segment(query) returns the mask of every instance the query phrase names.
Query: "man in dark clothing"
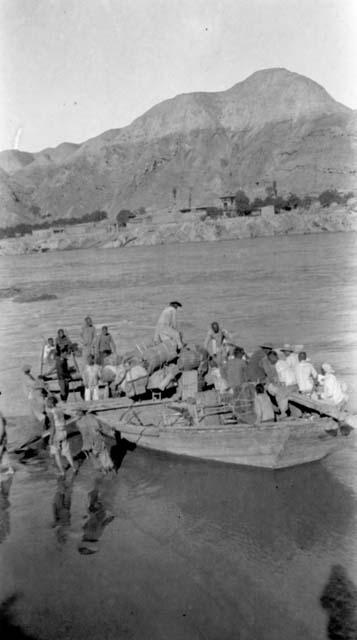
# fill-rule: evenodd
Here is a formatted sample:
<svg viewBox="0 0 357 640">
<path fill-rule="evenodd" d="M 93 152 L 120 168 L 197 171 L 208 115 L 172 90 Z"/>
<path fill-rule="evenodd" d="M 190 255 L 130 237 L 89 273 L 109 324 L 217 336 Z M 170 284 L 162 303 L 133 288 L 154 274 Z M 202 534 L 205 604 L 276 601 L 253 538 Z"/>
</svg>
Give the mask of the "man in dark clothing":
<svg viewBox="0 0 357 640">
<path fill-rule="evenodd" d="M 266 372 L 263 366 L 262 361 L 274 348 L 271 343 L 267 343 L 262 345 L 254 352 L 250 358 L 248 363 L 247 372 L 248 380 L 256 382 L 263 381 L 266 379 Z"/>
<path fill-rule="evenodd" d="M 63 329 L 59 329 L 57 333 L 56 342 L 56 351 L 58 351 L 62 352 L 68 348 L 68 352 L 71 349 L 72 343 L 70 339 L 65 334 Z"/>
<path fill-rule="evenodd" d="M 69 382 L 71 378 L 68 365 L 68 358 L 69 354 L 68 347 L 65 347 L 62 351 L 57 347 L 55 360 L 57 377 L 60 390 L 60 396 L 62 401 L 66 402 L 68 397 L 69 391 Z"/>
<path fill-rule="evenodd" d="M 233 393 L 236 394 L 239 390 L 243 383 L 247 381 L 247 367 L 246 363 L 243 359 L 244 354 L 244 350 L 240 347 L 235 347 L 233 353 L 233 358 L 229 359 L 224 369 L 224 376 L 228 384 L 229 388 L 233 389 Z"/>
<path fill-rule="evenodd" d="M 105 357 L 109 356 L 113 353 L 116 353 L 116 346 L 112 337 L 108 330 L 108 326 L 103 326 L 100 334 L 98 340 L 96 348 L 97 363 L 101 366 L 103 365 Z"/>
</svg>

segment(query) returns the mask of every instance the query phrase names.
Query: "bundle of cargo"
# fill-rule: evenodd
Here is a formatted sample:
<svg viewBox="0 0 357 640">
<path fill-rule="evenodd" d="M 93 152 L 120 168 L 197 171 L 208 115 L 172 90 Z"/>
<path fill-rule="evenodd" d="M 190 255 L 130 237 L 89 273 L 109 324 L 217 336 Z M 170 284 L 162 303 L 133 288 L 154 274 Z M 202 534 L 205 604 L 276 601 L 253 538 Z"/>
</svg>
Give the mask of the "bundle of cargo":
<svg viewBox="0 0 357 640">
<path fill-rule="evenodd" d="M 125 394 L 129 397 L 133 397 L 137 396 L 144 395 L 146 391 L 148 380 L 148 373 L 144 367 L 140 365 L 135 365 L 127 371 L 124 383 L 123 383 Z"/>
<path fill-rule="evenodd" d="M 172 363 L 156 371 L 150 375 L 148 382 L 147 389 L 150 390 L 156 390 L 163 391 L 169 387 L 177 377 L 180 373 L 177 365 Z"/>
<path fill-rule="evenodd" d="M 160 369 L 163 365 L 171 362 L 177 358 L 177 347 L 172 341 L 167 340 L 144 349 L 141 355 L 142 361 L 146 370 L 149 375 L 158 369 Z"/>
</svg>

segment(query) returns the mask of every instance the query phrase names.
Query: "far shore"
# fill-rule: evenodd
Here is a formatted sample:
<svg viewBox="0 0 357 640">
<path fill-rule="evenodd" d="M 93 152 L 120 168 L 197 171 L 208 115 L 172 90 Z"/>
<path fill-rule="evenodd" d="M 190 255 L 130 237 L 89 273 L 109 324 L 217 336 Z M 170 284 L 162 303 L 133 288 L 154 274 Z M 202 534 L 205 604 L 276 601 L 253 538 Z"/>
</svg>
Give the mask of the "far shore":
<svg viewBox="0 0 357 640">
<path fill-rule="evenodd" d="M 179 214 L 169 222 L 155 221 L 155 215 L 137 222 L 128 223 L 126 227 L 108 230 L 104 225 L 85 229 L 86 233 L 73 235 L 70 227 L 66 227 L 61 235 L 55 235 L 50 230 L 41 237 L 31 235 L 0 240 L 0 255 L 15 255 L 90 248 L 123 248 L 127 246 L 147 246 L 161 244 L 193 242 L 209 242 L 227 240 L 298 234 L 308 234 L 328 232 L 357 232 L 357 198 L 351 198 L 346 205 L 331 204 L 327 209 L 315 204 L 309 210 L 301 209 L 264 216 L 223 217 L 202 219 L 194 214 Z"/>
</svg>

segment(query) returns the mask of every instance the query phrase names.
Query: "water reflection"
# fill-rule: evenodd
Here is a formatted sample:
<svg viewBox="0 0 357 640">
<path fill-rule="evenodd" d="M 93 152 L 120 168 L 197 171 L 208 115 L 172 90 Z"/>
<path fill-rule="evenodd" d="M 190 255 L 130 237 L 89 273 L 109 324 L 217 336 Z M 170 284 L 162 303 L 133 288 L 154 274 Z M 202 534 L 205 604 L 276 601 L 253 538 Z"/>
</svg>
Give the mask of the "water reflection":
<svg viewBox="0 0 357 640">
<path fill-rule="evenodd" d="M 86 520 L 83 526 L 83 534 L 82 539 L 78 547 L 78 551 L 82 554 L 86 555 L 95 553 L 99 550 L 98 543 L 105 529 L 113 520 L 115 516 L 112 511 L 113 506 L 115 483 L 117 482 L 116 478 L 106 478 L 102 476 L 95 479 L 93 487 L 88 494 L 88 503 Z"/>
<path fill-rule="evenodd" d="M 10 512 L 9 510 L 10 504 L 9 495 L 13 477 L 12 475 L 4 478 L 0 478 L 0 544 L 5 541 L 5 540 L 10 533 Z"/>
<path fill-rule="evenodd" d="M 57 488 L 53 503 L 53 513 L 54 517 L 53 526 L 55 530 L 57 540 L 60 544 L 64 544 L 66 542 L 71 521 L 71 507 L 74 477 L 72 473 L 71 476 L 59 477 L 57 481 Z"/>
</svg>

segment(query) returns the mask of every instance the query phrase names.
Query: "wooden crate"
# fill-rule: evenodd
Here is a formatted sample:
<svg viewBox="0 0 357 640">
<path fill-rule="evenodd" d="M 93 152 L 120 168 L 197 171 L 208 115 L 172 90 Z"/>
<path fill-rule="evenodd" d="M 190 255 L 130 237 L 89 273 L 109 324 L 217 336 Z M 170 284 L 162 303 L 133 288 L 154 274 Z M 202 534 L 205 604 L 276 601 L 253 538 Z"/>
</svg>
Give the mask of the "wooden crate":
<svg viewBox="0 0 357 640">
<path fill-rule="evenodd" d="M 192 371 L 183 371 L 182 376 L 182 399 L 184 400 L 195 397 L 197 393 L 198 389 L 198 378 L 197 369 Z"/>
</svg>

